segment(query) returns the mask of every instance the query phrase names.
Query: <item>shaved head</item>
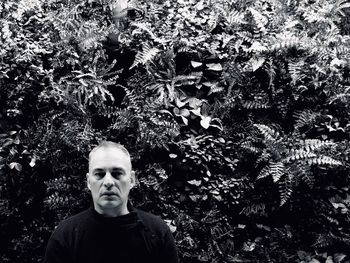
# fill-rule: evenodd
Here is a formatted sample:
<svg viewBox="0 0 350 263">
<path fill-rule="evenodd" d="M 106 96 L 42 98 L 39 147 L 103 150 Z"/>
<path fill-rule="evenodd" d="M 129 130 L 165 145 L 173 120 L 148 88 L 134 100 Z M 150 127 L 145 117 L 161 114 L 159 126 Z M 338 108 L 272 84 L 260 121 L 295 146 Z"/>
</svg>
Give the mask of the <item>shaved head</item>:
<svg viewBox="0 0 350 263">
<path fill-rule="evenodd" d="M 89 170 L 90 172 L 90 168 L 91 160 L 96 152 L 103 149 L 111 149 L 111 148 L 120 150 L 122 152 L 127 156 L 130 161 L 130 170 L 131 168 L 131 157 L 127 149 L 122 145 L 121 144 L 110 141 L 102 141 L 101 143 L 93 148 L 89 154 Z"/>
</svg>

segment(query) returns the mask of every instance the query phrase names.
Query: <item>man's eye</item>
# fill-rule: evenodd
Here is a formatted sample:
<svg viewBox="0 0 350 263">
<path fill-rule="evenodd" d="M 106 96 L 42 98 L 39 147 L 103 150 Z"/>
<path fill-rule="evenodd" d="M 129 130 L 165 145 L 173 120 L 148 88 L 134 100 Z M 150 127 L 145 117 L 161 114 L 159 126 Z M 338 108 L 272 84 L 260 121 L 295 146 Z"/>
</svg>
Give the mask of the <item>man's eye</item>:
<svg viewBox="0 0 350 263">
<path fill-rule="evenodd" d="M 118 178 L 122 175 L 121 172 L 112 172 L 111 174 L 114 178 Z"/>
<path fill-rule="evenodd" d="M 103 177 L 105 174 L 104 172 L 97 172 L 96 174 L 95 172 L 95 176 L 99 178 Z"/>
</svg>

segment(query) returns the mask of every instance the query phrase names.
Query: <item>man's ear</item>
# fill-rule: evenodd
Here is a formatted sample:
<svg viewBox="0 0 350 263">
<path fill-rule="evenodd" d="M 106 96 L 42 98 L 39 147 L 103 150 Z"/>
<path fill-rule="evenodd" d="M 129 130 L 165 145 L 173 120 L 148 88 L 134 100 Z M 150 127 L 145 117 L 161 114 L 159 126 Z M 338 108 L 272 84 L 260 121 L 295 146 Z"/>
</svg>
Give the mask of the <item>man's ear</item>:
<svg viewBox="0 0 350 263">
<path fill-rule="evenodd" d="M 133 171 L 131 171 L 130 184 L 131 187 L 129 188 L 133 188 L 135 186 L 136 182 L 135 172 Z"/>
<path fill-rule="evenodd" d="M 86 174 L 87 186 L 90 191 L 91 189 L 89 177 L 89 173 Z"/>
</svg>

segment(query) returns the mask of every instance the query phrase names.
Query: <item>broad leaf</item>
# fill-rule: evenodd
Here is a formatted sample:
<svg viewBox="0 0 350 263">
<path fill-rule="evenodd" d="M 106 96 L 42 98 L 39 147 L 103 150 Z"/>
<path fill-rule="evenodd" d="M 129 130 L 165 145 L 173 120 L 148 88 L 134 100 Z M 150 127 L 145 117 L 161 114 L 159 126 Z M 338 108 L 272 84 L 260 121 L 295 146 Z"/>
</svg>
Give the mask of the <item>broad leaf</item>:
<svg viewBox="0 0 350 263">
<path fill-rule="evenodd" d="M 207 116 L 208 117 L 202 117 L 202 120 L 200 122 L 201 126 L 205 129 L 208 129 L 210 125 L 211 117 Z"/>
<path fill-rule="evenodd" d="M 221 65 L 222 64 L 216 63 L 208 63 L 210 64 L 206 64 L 206 65 L 208 69 L 208 70 L 217 71 L 222 71 L 223 69 Z"/>
</svg>

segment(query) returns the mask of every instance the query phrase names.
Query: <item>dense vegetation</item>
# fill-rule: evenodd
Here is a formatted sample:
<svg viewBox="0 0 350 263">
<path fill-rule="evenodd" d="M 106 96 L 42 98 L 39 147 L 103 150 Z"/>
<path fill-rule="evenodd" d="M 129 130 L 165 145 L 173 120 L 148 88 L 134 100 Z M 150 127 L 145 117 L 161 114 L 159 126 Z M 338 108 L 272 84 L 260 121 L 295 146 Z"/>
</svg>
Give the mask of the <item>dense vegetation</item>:
<svg viewBox="0 0 350 263">
<path fill-rule="evenodd" d="M 132 191 L 132 204 L 161 216 L 173 230 L 182 262 L 350 262 L 350 238 L 350 144 L 350 39 L 349 2 L 336 0 L 265 0 L 236 1 L 222 0 L 133 1 L 99 0 L 5 0 L 0 3 L 0 128 L 0 262 L 40 262 L 49 236 L 59 221 L 90 206 L 90 199 L 85 183 L 88 153 L 92 146 L 105 139 L 122 143 L 130 150 L 138 179 L 137 188 Z"/>
</svg>

